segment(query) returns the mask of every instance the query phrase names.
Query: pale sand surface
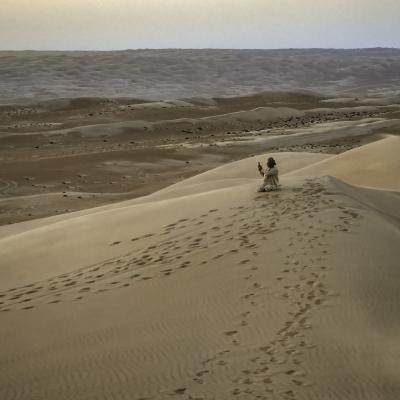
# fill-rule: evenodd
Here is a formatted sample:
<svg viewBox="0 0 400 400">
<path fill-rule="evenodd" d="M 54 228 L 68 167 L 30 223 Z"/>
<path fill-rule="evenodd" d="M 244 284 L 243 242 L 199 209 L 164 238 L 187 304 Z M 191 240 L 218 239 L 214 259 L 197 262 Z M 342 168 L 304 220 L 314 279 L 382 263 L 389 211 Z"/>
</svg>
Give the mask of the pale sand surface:
<svg viewBox="0 0 400 400">
<path fill-rule="evenodd" d="M 398 399 L 400 395 L 399 295 L 400 209 L 398 170 L 399 137 L 388 136 L 381 140 L 338 155 L 297 152 L 274 154 L 281 170 L 282 189 L 278 192 L 263 194 L 254 192 L 260 181 L 254 166 L 267 155 L 234 162 L 178 183 L 148 196 L 94 209 L 1 227 L 0 241 L 0 343 L 0 398 L 11 399 L 263 399 Z M 360 174 L 358 169 L 367 167 L 367 174 Z"/>
<path fill-rule="evenodd" d="M 297 170 L 290 175 L 295 176 L 321 176 L 330 175 L 352 184 L 363 186 L 396 191 L 400 191 L 400 178 L 399 174 L 400 168 L 400 137 L 396 136 L 390 136 L 382 140 L 366 145 L 341 154 L 335 157 L 324 160 L 319 163 Z"/>
<path fill-rule="evenodd" d="M 20 283 L 24 284 L 34 280 L 37 269 L 30 268 L 33 256 L 39 268 L 44 267 L 39 274 L 54 274 L 54 267 L 61 273 L 81 268 L 88 264 L 101 261 L 108 257 L 122 252 L 120 246 L 110 246 L 116 234 L 123 238 L 125 242 L 130 240 L 133 227 L 135 232 L 142 232 L 147 235 L 150 230 L 158 229 L 164 224 L 172 222 L 170 214 L 180 214 L 180 210 L 196 208 L 199 201 L 212 205 L 215 201 L 213 194 L 223 199 L 232 191 L 240 190 L 239 186 L 249 186 L 249 180 L 255 188 L 259 183 L 256 170 L 257 159 L 249 158 L 224 166 L 177 184 L 146 197 L 70 214 L 1 227 L 2 243 L 2 261 L 4 277 L 0 285 L 4 288 Z M 271 154 L 283 165 L 282 172 L 295 169 L 331 156 L 318 154 L 300 153 L 294 158 L 292 153 Z M 31 249 L 29 257 L 22 257 L 18 250 L 21 246 L 21 236 Z M 6 270 L 10 271 L 9 275 L 14 280 L 12 284 L 6 280 Z M 51 269 L 47 268 L 53 261 L 55 257 L 58 264 Z M 265 156 L 258 159 L 265 161 Z M 236 170 L 237 176 L 233 177 Z M 106 223 L 107 229 L 103 229 Z"/>
</svg>

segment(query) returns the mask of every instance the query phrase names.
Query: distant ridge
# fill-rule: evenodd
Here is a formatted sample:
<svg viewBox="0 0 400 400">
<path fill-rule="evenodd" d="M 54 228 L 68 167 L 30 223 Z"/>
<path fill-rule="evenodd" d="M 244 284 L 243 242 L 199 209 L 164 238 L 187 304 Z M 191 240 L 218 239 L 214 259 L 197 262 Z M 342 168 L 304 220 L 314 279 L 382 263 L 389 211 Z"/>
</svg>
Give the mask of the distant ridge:
<svg viewBox="0 0 400 400">
<path fill-rule="evenodd" d="M 64 97 L 131 97 L 147 99 L 160 99 L 199 96 L 218 96 L 247 94 L 267 90 L 289 90 L 306 89 L 329 95 L 334 94 L 385 94 L 398 91 L 400 80 L 400 49 L 388 48 L 372 48 L 368 49 L 289 49 L 271 50 L 187 49 L 96 51 L 0 51 L 0 103 L 28 102 L 46 100 Z"/>
</svg>

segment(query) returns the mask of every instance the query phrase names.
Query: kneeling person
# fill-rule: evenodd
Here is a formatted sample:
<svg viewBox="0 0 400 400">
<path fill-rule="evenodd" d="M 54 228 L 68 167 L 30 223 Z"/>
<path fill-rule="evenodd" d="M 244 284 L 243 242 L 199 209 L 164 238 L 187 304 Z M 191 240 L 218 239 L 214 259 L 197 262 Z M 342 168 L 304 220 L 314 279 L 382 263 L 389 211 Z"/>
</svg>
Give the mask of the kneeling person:
<svg viewBox="0 0 400 400">
<path fill-rule="evenodd" d="M 267 167 L 265 172 L 259 162 L 258 165 L 258 169 L 260 173 L 264 179 L 263 184 L 258 188 L 258 192 L 266 192 L 278 190 L 279 180 L 279 173 L 276 164 L 275 160 L 271 157 L 267 160 Z"/>
</svg>

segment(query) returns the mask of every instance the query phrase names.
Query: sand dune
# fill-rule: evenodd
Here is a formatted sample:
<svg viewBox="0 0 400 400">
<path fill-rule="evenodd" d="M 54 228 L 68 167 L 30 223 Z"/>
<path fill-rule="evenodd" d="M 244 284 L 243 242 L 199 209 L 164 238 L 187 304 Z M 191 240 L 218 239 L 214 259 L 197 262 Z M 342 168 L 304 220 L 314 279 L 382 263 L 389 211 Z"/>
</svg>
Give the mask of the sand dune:
<svg viewBox="0 0 400 400">
<path fill-rule="evenodd" d="M 308 90 L 279 92 L 267 91 L 233 97 L 198 97 L 175 100 L 151 101 L 135 98 L 103 98 L 97 97 L 65 98 L 43 101 L 36 99 L 34 104 L 0 106 L 0 226 L 82 210 L 143 196 L 225 163 L 265 152 L 323 152 L 335 154 L 375 140 L 382 134 L 398 134 L 400 123 L 398 105 L 361 106 L 366 99 L 373 100 L 379 97 L 338 98 L 338 102 Z"/>
<path fill-rule="evenodd" d="M 257 161 L 267 156 L 253 157 L 217 168 L 146 197 L 87 211 L 4 227 L 0 239 L 0 339 L 0 397 L 7 399 L 167 399 L 171 398 L 214 399 L 337 399 L 356 400 L 397 399 L 400 395 L 398 330 L 400 326 L 398 280 L 400 197 L 397 193 L 355 187 L 327 175 L 332 175 L 359 185 L 399 191 L 392 169 L 398 167 L 398 138 L 389 137 L 340 155 L 293 153 L 275 154 L 281 170 L 282 190 L 264 195 L 254 191 L 260 181 L 254 168 Z M 370 172 L 361 176 L 356 169 L 371 164 Z"/>
<path fill-rule="evenodd" d="M 399 177 L 400 165 L 400 138 L 397 136 L 390 136 L 382 140 L 378 141 L 350 151 L 337 156 L 331 159 L 324 160 L 317 164 L 302 169 L 293 173 L 292 175 L 301 176 L 323 176 L 327 175 L 334 176 L 350 184 L 386 190 L 400 191 L 400 181 Z"/>
<path fill-rule="evenodd" d="M 241 186 L 253 180 L 255 186 L 258 178 L 256 171 L 258 162 L 265 164 L 268 157 L 274 157 L 278 164 L 282 166 L 280 169 L 280 174 L 286 174 L 322 160 L 329 159 L 332 155 L 313 153 L 282 153 L 272 153 L 251 157 L 216 168 L 168 187 L 148 197 L 151 200 L 155 199 L 160 200 L 173 197 L 206 192 L 228 187 Z"/>
<path fill-rule="evenodd" d="M 171 222 L 171 215 L 180 214 L 180 210 L 191 209 L 194 203 L 201 202 L 207 204 L 206 208 L 201 207 L 204 211 L 216 201 L 224 202 L 224 198 L 237 191 L 236 186 L 244 184 L 251 193 L 258 184 L 257 171 L 257 162 L 253 157 L 217 169 L 180 183 L 142 199 L 136 199 L 113 205 L 60 217 L 54 217 L 34 223 L 35 229 L 31 229 L 32 224 L 28 223 L 2 228 L 4 251 L 2 255 L 3 264 L 10 272 L 4 274 L 4 279 L 0 285 L 10 286 L 5 276 L 10 275 L 14 284 L 31 281 L 38 271 L 29 268 L 33 256 L 40 270 L 39 275 L 55 273 L 54 269 L 48 269 L 54 259 L 58 259 L 57 264 L 58 274 L 82 267 L 88 263 L 98 262 L 114 252 L 120 253 L 121 248 L 110 249 L 109 245 L 114 240 L 109 236 L 118 233 L 125 241 L 130 239 L 133 224 L 136 232 L 145 232 Z M 282 171 L 290 171 L 326 157 L 318 154 L 298 154 L 294 160 L 293 153 L 274 155 L 285 164 Z M 21 238 L 33 251 L 27 259 L 15 250 L 21 246 Z M 228 180 L 227 172 L 233 177 L 235 169 L 239 176 Z M 148 222 L 154 218 L 154 227 Z M 249 183 L 249 174 L 252 178 L 253 184 Z M 106 223 L 108 230 L 101 229 Z M 7 230 L 12 232 L 8 238 Z M 29 227 L 24 232 L 24 226 Z M 91 232 L 98 232 L 94 236 Z"/>
<path fill-rule="evenodd" d="M 171 129 L 188 128 L 193 129 L 214 128 L 237 129 L 241 124 L 262 123 L 267 123 L 299 118 L 306 114 L 301 111 L 286 107 L 258 107 L 258 108 L 246 111 L 240 111 L 212 116 L 199 118 L 183 118 L 153 122 L 138 119 L 126 121 L 98 124 L 90 124 L 75 128 L 47 130 L 45 135 L 57 135 L 78 134 L 84 137 L 103 136 L 117 136 L 130 131 L 140 131 L 147 130 L 151 131 L 164 129 L 170 127 Z M 153 111 L 162 108 L 172 108 L 175 106 L 165 107 L 161 107 L 161 103 L 150 102 L 130 107 L 131 111 L 147 109 Z M 32 132 L 12 132 L 0 131 L 0 135 L 3 139 L 8 136 L 27 136 L 32 135 Z M 322 113 L 327 110 L 330 112 L 330 109 L 323 109 Z"/>
</svg>

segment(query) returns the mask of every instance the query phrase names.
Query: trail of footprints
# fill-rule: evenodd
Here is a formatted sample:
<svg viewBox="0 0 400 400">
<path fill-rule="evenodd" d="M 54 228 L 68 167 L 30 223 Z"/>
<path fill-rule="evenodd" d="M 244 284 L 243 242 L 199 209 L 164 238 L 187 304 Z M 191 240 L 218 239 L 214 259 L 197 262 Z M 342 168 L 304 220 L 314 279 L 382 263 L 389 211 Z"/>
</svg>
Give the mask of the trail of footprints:
<svg viewBox="0 0 400 400">
<path fill-rule="evenodd" d="M 11 289 L 0 293 L 0 312 L 6 312 L 14 310 L 30 310 L 42 304 L 55 304 L 64 301 L 78 301 L 91 294 L 99 293 L 114 289 L 128 287 L 138 281 L 144 281 L 160 277 L 166 277 L 180 270 L 190 267 L 191 263 L 189 255 L 198 249 L 208 249 L 208 245 L 202 243 L 207 235 L 207 231 L 197 232 L 193 235 L 184 234 L 179 232 L 189 224 L 203 222 L 218 210 L 212 209 L 207 213 L 202 215 L 198 218 L 190 219 L 182 219 L 172 224 L 165 226 L 160 234 L 148 234 L 138 237 L 132 237 L 131 242 L 137 244 L 146 239 L 155 239 L 156 244 L 148 245 L 117 258 L 79 270 L 53 277 L 46 280 Z M 213 246 L 217 245 L 222 241 L 223 234 L 213 234 Z M 109 246 L 119 246 L 122 241 L 114 241 Z M 216 232 L 221 229 L 216 226 L 212 230 Z"/>
<path fill-rule="evenodd" d="M 233 235 L 231 229 L 234 223 L 229 223 L 225 226 L 211 226 L 211 232 L 201 230 L 201 225 L 205 223 L 206 219 L 217 213 L 218 209 L 212 209 L 198 218 L 180 220 L 175 223 L 167 225 L 159 234 L 148 234 L 138 237 L 131 238 L 132 243 L 137 244 L 146 239 L 153 239 L 156 244 L 144 246 L 140 249 L 111 260 L 90 267 L 53 277 L 47 280 L 34 283 L 21 287 L 13 288 L 0 293 L 0 313 L 15 310 L 30 310 L 42 304 L 55 304 L 64 301 L 75 301 L 82 300 L 87 295 L 104 292 L 109 290 L 128 287 L 138 281 L 144 281 L 156 278 L 169 276 L 176 272 L 192 266 L 190 259 L 194 251 L 203 251 L 217 246 L 225 239 L 227 234 Z M 224 252 L 207 261 L 207 257 L 199 265 L 203 265 L 223 257 Z M 194 226 L 192 234 L 180 232 L 188 226 Z M 113 241 L 110 246 L 119 246 L 122 241 Z M 215 222 L 221 221 L 221 217 L 213 218 Z M 227 252 L 237 252 L 236 248 Z"/>
<path fill-rule="evenodd" d="M 255 322 L 250 320 L 254 310 L 266 296 L 275 296 L 288 305 L 290 310 L 284 325 L 277 331 L 273 340 L 266 343 L 257 350 L 257 355 L 248 360 L 249 366 L 238 376 L 231 377 L 232 390 L 226 398 L 274 398 L 286 400 L 296 399 L 296 390 L 312 384 L 302 367 L 304 353 L 315 346 L 307 338 L 306 331 L 312 327 L 309 318 L 314 309 L 321 306 L 333 295 L 326 286 L 325 277 L 328 272 L 329 236 L 335 232 L 350 232 L 361 214 L 344 206 L 334 204 L 341 213 L 333 226 L 325 223 L 317 216 L 320 209 L 332 207 L 334 200 L 322 194 L 327 191 L 320 182 L 310 180 L 303 187 L 284 192 L 286 201 L 282 202 L 282 192 L 256 196 L 255 202 L 249 205 L 231 208 L 228 218 L 220 217 L 218 209 L 212 209 L 196 218 L 180 220 L 166 226 L 157 234 L 151 233 L 130 239 L 136 250 L 112 260 L 21 287 L 13 288 L 0 293 L 0 312 L 9 312 L 15 310 L 30 310 L 43 304 L 56 304 L 61 302 L 82 300 L 85 296 L 128 287 L 136 283 L 156 279 L 166 279 L 171 275 L 189 268 L 210 264 L 218 268 L 218 261 L 227 255 L 236 253 L 247 254 L 237 265 L 246 290 L 239 300 L 244 303 L 246 311 L 240 314 L 240 323 L 221 333 L 226 339 L 226 348 L 220 351 L 213 357 L 202 361 L 199 369 L 191 379 L 200 388 L 192 395 L 187 387 L 171 389 L 169 396 L 184 396 L 189 399 L 206 400 L 208 395 L 201 395 L 201 387 L 206 387 L 208 378 L 217 368 L 229 368 L 233 353 L 241 351 L 241 331 L 250 327 Z M 282 265 L 272 292 L 259 278 L 260 269 L 267 267 L 268 261 L 259 260 L 259 250 L 273 233 L 279 230 L 289 232 L 289 241 L 277 250 L 282 256 Z M 198 252 L 205 257 L 195 265 L 191 261 L 193 252 Z M 207 258 L 207 251 L 212 247 L 218 249 L 223 247 L 224 251 Z M 214 223 L 208 231 L 201 228 L 210 219 Z M 137 249 L 143 240 L 154 242 Z M 122 241 L 113 241 L 109 246 L 118 246 Z M 286 225 L 282 224 L 281 216 L 285 217 Z M 217 245 L 229 243 L 229 248 Z M 295 221 L 296 230 L 290 225 Z"/>
<path fill-rule="evenodd" d="M 256 208 L 240 208 L 234 215 L 242 223 L 238 237 L 239 246 L 251 249 L 250 257 L 242 259 L 238 264 L 247 290 L 241 299 L 245 304 L 246 311 L 240 314 L 240 323 L 222 333 L 226 339 L 226 348 L 214 356 L 203 361 L 202 367 L 192 379 L 198 384 L 207 386 L 207 376 L 211 375 L 219 368 L 228 368 L 235 358 L 234 354 L 241 355 L 241 332 L 255 323 L 251 318 L 254 309 L 260 305 L 266 296 L 276 296 L 289 306 L 290 311 L 284 324 L 276 333 L 274 338 L 256 349 L 256 355 L 248 359 L 246 364 L 251 366 L 243 369 L 241 375 L 231 377 L 231 388 L 224 398 L 251 399 L 272 399 L 294 400 L 299 388 L 314 385 L 302 368 L 304 361 L 304 354 L 316 346 L 307 338 L 307 330 L 311 329 L 310 315 L 315 308 L 324 305 L 328 298 L 336 295 L 327 288 L 324 278 L 328 272 L 329 235 L 337 231 L 349 232 L 355 220 L 362 217 L 356 212 L 339 205 L 342 215 L 338 218 L 338 223 L 332 226 L 318 218 L 318 213 L 322 208 L 331 206 L 334 200 L 321 197 L 325 187 L 317 182 L 310 181 L 304 187 L 295 191 L 290 201 L 285 200 L 286 208 L 282 209 L 280 194 L 274 194 Z M 289 242 L 287 248 L 278 249 L 282 256 L 282 268 L 277 276 L 273 291 L 263 285 L 262 280 L 258 276 L 258 271 L 268 264 L 268 259 L 261 263 L 258 258 L 258 249 L 279 226 L 280 230 L 287 229 L 290 233 Z M 280 218 L 284 214 L 290 221 L 299 220 L 295 227 L 302 227 L 295 231 L 291 226 L 282 226 Z M 188 399 L 206 400 L 210 397 L 196 390 L 192 396 L 187 391 Z M 261 219 L 260 209 L 272 210 L 266 220 Z"/>
</svg>

